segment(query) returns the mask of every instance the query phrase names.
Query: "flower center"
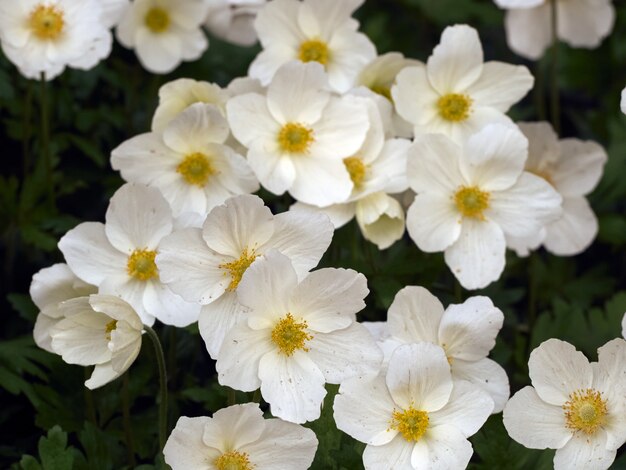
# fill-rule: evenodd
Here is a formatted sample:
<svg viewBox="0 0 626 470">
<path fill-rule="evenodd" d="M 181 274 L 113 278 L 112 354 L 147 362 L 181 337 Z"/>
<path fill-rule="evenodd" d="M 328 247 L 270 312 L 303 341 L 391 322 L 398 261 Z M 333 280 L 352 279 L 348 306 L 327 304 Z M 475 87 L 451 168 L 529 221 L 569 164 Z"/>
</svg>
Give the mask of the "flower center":
<svg viewBox="0 0 626 470">
<path fill-rule="evenodd" d="M 303 153 L 307 152 L 310 146 L 314 141 L 313 130 L 298 123 L 287 123 L 281 129 L 278 136 L 278 141 L 281 148 L 284 152 L 291 153 Z"/>
<path fill-rule="evenodd" d="M 176 171 L 181 174 L 183 178 L 188 184 L 203 187 L 207 182 L 211 175 L 215 174 L 215 170 L 207 156 L 201 153 L 193 153 L 185 157 L 181 163 L 177 166 Z"/>
<path fill-rule="evenodd" d="M 39 5 L 31 12 L 29 19 L 29 24 L 30 28 L 36 37 L 41 40 L 56 40 L 62 33 L 64 26 L 64 20 L 63 13 L 54 6 Z"/>
<path fill-rule="evenodd" d="M 154 33 L 162 33 L 169 29 L 170 23 L 171 22 L 169 13 L 164 9 L 157 7 L 152 7 L 146 14 L 144 20 L 145 20 L 145 24 L 148 28 L 148 29 Z"/>
<path fill-rule="evenodd" d="M 146 281 L 153 278 L 158 277 L 158 270 L 155 261 L 155 259 L 157 252 L 143 249 L 136 249 L 129 257 L 127 263 L 127 270 L 128 274 L 136 279 L 143 281 Z"/>
<path fill-rule="evenodd" d="M 241 453 L 237 451 L 231 451 L 223 454 L 215 460 L 214 465 L 219 470 L 251 470 L 255 466 L 251 464 L 247 453 Z"/>
<path fill-rule="evenodd" d="M 314 337 L 305 331 L 308 326 L 306 321 L 297 322 L 293 317 L 291 313 L 287 313 L 285 317 L 279 320 L 272 330 L 271 337 L 272 341 L 278 346 L 280 353 L 290 357 L 297 350 L 302 350 L 306 351 L 310 350 L 304 345 Z"/>
<path fill-rule="evenodd" d="M 362 160 L 357 156 L 345 158 L 343 161 L 353 183 L 356 188 L 360 188 L 362 185 L 365 179 L 367 171 L 367 167 Z"/>
<path fill-rule="evenodd" d="M 117 320 L 113 320 L 105 325 L 105 337 L 107 341 L 111 341 L 111 334 L 116 328 L 117 324 Z"/>
<path fill-rule="evenodd" d="M 244 273 L 257 257 L 253 249 L 249 254 L 247 246 L 242 252 L 240 258 L 229 263 L 223 263 L 218 266 L 227 272 L 224 273 L 231 276 L 231 281 L 226 290 L 234 291 L 238 286 Z"/>
<path fill-rule="evenodd" d="M 490 194 L 475 187 L 461 187 L 454 196 L 454 201 L 460 213 L 465 217 L 471 217 L 481 220 L 485 220 L 483 213 L 485 210 L 489 208 Z"/>
<path fill-rule="evenodd" d="M 324 65 L 328 63 L 330 52 L 326 43 L 317 39 L 312 39 L 302 42 L 299 49 L 298 58 L 303 62 L 309 62 L 314 61 Z"/>
<path fill-rule="evenodd" d="M 442 96 L 438 101 L 437 106 L 439 111 L 439 115 L 445 120 L 453 122 L 460 122 L 465 120 L 468 118 L 471 111 L 471 107 L 473 100 L 467 95 L 453 93 Z"/>
<path fill-rule="evenodd" d="M 399 411 L 392 411 L 391 429 L 399 431 L 405 439 L 410 442 L 417 442 L 427 431 L 429 423 L 429 417 L 427 412 L 419 410 L 417 410 L 411 405 L 407 410 Z"/>
<path fill-rule="evenodd" d="M 391 91 L 389 86 L 381 85 L 374 85 L 370 87 L 372 91 L 388 99 L 388 100 L 393 102 Z"/>
<path fill-rule="evenodd" d="M 607 408 L 606 401 L 601 398 L 601 393 L 593 389 L 578 390 L 571 393 L 568 400 L 562 407 L 564 411 L 566 420 L 566 427 L 576 432 L 580 431 L 588 435 L 594 434 L 598 428 L 603 426 L 607 420 Z"/>
</svg>

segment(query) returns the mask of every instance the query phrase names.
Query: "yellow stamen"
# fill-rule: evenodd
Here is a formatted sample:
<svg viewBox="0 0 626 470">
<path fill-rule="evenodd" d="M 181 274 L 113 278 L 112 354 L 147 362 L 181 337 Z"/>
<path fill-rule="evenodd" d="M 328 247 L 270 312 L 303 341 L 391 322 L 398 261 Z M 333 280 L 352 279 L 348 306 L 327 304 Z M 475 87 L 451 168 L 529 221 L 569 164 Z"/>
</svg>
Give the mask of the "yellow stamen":
<svg viewBox="0 0 626 470">
<path fill-rule="evenodd" d="M 63 13 L 54 6 L 38 5 L 31 13 L 28 21 L 30 29 L 37 38 L 41 40 L 57 40 L 62 33 L 65 25 Z"/>
<path fill-rule="evenodd" d="M 354 185 L 357 189 L 361 187 L 365 179 L 367 172 L 367 167 L 361 159 L 356 156 L 344 158 L 343 162 L 346 168 Z"/>
<path fill-rule="evenodd" d="M 176 171 L 181 174 L 184 180 L 191 185 L 196 185 L 201 187 L 205 186 L 210 176 L 216 173 L 207 156 L 201 153 L 193 153 L 185 157 L 181 163 L 177 166 Z"/>
<path fill-rule="evenodd" d="M 308 325 L 306 321 L 297 322 L 293 317 L 291 313 L 286 313 L 288 314 L 277 322 L 272 331 L 271 336 L 272 341 L 278 346 L 280 353 L 287 356 L 291 356 L 297 350 L 302 350 L 306 351 L 310 350 L 306 346 L 306 342 L 314 337 L 306 332 Z"/>
<path fill-rule="evenodd" d="M 111 334 L 116 328 L 117 324 L 117 320 L 112 320 L 112 321 L 106 324 L 105 331 L 105 337 L 107 341 L 111 341 Z"/>
<path fill-rule="evenodd" d="M 283 126 L 278 135 L 278 142 L 282 151 L 289 153 L 306 153 L 311 145 L 314 141 L 313 130 L 299 123 L 288 123 Z"/>
<path fill-rule="evenodd" d="M 326 43 L 317 39 L 313 39 L 302 42 L 299 49 L 298 58 L 303 62 L 309 62 L 314 61 L 324 65 L 328 63 L 330 56 L 330 52 Z"/>
<path fill-rule="evenodd" d="M 162 33 L 168 30 L 171 22 L 170 16 L 167 10 L 157 7 L 152 7 L 146 14 L 144 19 L 145 23 L 149 30 L 155 33 Z"/>
<path fill-rule="evenodd" d="M 578 390 L 571 393 L 568 400 L 562 407 L 565 413 L 566 427 L 576 432 L 581 432 L 587 435 L 592 435 L 607 422 L 607 402 L 601 398 L 601 393 L 593 389 L 586 390 Z"/>
<path fill-rule="evenodd" d="M 407 410 L 399 411 L 393 410 L 390 428 L 396 430 L 409 442 L 416 442 L 423 437 L 427 430 L 429 425 L 429 416 L 427 412 L 419 410 L 417 410 L 411 405 Z"/>
<path fill-rule="evenodd" d="M 247 453 L 242 453 L 234 450 L 223 454 L 215 460 L 214 465 L 219 470 L 252 470 L 255 465 L 251 464 Z"/>
<path fill-rule="evenodd" d="M 454 196 L 454 201 L 460 213 L 465 217 L 469 217 L 481 220 L 485 220 L 483 212 L 489 208 L 490 193 L 481 190 L 477 187 L 461 187 Z"/>
<path fill-rule="evenodd" d="M 257 256 L 254 250 L 248 251 L 247 246 L 242 252 L 239 259 L 228 263 L 219 264 L 219 268 L 225 270 L 225 275 L 231 275 L 231 281 L 226 290 L 234 291 L 239 284 L 243 275 L 250 265 L 253 263 Z"/>
<path fill-rule="evenodd" d="M 439 115 L 445 120 L 453 122 L 460 122 L 465 120 L 469 117 L 473 100 L 467 95 L 453 93 L 442 96 L 438 101 L 437 106 L 439 111 Z"/>
<path fill-rule="evenodd" d="M 146 281 L 153 278 L 158 277 L 158 270 L 155 261 L 155 259 L 157 252 L 143 249 L 136 249 L 129 257 L 127 263 L 127 270 L 128 274 L 136 279 L 143 281 Z"/>
</svg>

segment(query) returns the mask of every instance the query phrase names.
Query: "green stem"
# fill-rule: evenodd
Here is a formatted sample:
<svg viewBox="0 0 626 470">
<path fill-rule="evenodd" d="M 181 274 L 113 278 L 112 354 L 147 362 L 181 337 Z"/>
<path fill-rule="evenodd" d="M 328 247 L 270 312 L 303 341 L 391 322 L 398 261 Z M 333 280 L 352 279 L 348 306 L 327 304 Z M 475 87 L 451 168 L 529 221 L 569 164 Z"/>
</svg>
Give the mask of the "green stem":
<svg viewBox="0 0 626 470">
<path fill-rule="evenodd" d="M 26 181 L 30 168 L 30 149 L 31 127 L 33 96 L 33 88 L 32 83 L 29 79 L 26 86 L 25 102 L 23 115 L 22 130 L 23 171 L 23 177 Z"/>
<path fill-rule="evenodd" d="M 167 436 L 167 408 L 168 404 L 167 391 L 167 376 L 165 358 L 161 344 L 157 334 L 150 326 L 144 326 L 144 329 L 151 340 L 153 344 L 157 361 L 159 373 L 160 385 L 159 419 L 159 440 L 160 450 L 162 451 L 165 445 Z"/>
<path fill-rule="evenodd" d="M 84 398 L 86 410 L 86 414 L 88 419 L 94 426 L 98 427 L 97 417 L 96 414 L 92 390 L 86 387 L 83 387 L 84 391 Z M 89 379 L 91 375 L 91 370 L 88 368 L 84 368 L 84 372 L 85 380 Z"/>
<path fill-rule="evenodd" d="M 236 392 L 234 389 L 230 388 L 228 388 L 228 392 L 227 401 L 228 406 L 231 406 L 237 404 L 236 393 Z"/>
<path fill-rule="evenodd" d="M 134 446 L 134 440 L 132 432 L 130 416 L 129 380 L 129 374 L 127 370 L 123 378 L 122 391 L 123 423 L 124 431 L 127 447 L 128 458 L 132 468 L 136 467 L 135 451 Z"/>
<path fill-rule="evenodd" d="M 42 144 L 42 152 L 44 163 L 46 179 L 46 186 L 49 206 L 51 210 L 55 210 L 55 199 L 52 172 L 52 161 L 50 151 L 50 130 L 48 94 L 46 77 L 44 72 L 42 72 L 40 80 L 41 86 L 41 120 L 42 134 L 41 138 Z"/>
<path fill-rule="evenodd" d="M 558 55 L 559 46 L 557 34 L 558 22 L 558 15 L 557 0 L 550 0 L 551 14 L 552 47 L 551 56 L 551 111 L 551 118 L 552 124 L 556 133 L 560 135 L 560 101 L 558 75 L 559 69 L 559 53 Z"/>
</svg>

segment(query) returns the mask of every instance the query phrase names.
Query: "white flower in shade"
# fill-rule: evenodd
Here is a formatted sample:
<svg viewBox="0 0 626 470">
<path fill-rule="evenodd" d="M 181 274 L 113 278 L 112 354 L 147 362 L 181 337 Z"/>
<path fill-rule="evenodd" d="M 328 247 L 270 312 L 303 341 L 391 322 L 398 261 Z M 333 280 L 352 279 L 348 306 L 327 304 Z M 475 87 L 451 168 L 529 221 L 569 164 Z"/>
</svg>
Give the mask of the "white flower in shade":
<svg viewBox="0 0 626 470">
<path fill-rule="evenodd" d="M 505 20 L 505 27 L 508 45 L 515 52 L 523 57 L 534 60 L 541 58 L 545 51 L 552 44 L 552 13 L 550 0 L 494 0 L 499 7 L 507 9 Z M 556 0 L 557 14 L 557 37 L 573 47 L 592 48 L 599 46 L 601 42 L 612 31 L 615 18 L 615 11 L 611 0 Z"/>
<path fill-rule="evenodd" d="M 270 404 L 273 415 L 292 422 L 301 423 L 317 419 L 320 415 L 320 408 L 326 392 L 325 382 L 337 384 L 349 378 L 366 374 L 374 375 L 378 373 L 382 359 L 382 353 L 365 327 L 355 321 L 357 312 L 365 307 L 364 299 L 368 292 L 366 279 L 363 275 L 351 270 L 327 268 L 314 271 L 300 281 L 289 258 L 274 250 L 251 266 L 243 277 L 237 292 L 240 302 L 250 309 L 247 318 L 234 326 L 227 335 L 217 358 L 216 367 L 219 383 L 238 390 L 251 391 L 260 388 L 264 400 Z"/>
<path fill-rule="evenodd" d="M 422 342 L 428 342 L 441 346 L 445 351 L 451 370 L 453 380 L 466 380 L 478 386 L 491 396 L 494 402 L 494 413 L 501 412 L 509 396 L 509 381 L 505 371 L 498 363 L 486 357 L 495 345 L 496 337 L 502 326 L 504 317 L 501 311 L 495 307 L 489 298 L 481 296 L 470 297 L 463 304 L 453 304 L 444 309 L 440 301 L 424 288 L 416 286 L 408 286 L 398 292 L 389 308 L 387 323 L 375 324 L 375 329 L 370 331 L 378 338 L 387 361 L 398 345 Z M 371 324 L 363 323 L 369 330 Z"/>
<path fill-rule="evenodd" d="M 162 241 L 156 261 L 162 280 L 174 291 L 189 301 L 203 305 L 199 320 L 199 329 L 211 357 L 216 358 L 226 333 L 245 315 L 245 308 L 238 302 L 236 292 L 243 275 L 253 262 L 273 248 L 290 257 L 299 277 L 304 277 L 319 261 L 331 242 L 334 229 L 327 217 L 321 214 L 301 214 L 289 212 L 274 216 L 258 196 L 243 195 L 228 199 L 226 203 L 213 209 L 206 218 L 202 229 L 191 228 L 175 232 Z"/>
<path fill-rule="evenodd" d="M 38 80 L 43 73 L 48 81 L 62 73 L 66 66 L 86 70 L 93 68 L 100 60 L 108 56 L 111 50 L 112 36 L 106 23 L 110 19 L 103 12 L 101 2 L 94 0 L 0 0 L 0 41 L 4 54 L 20 69 L 21 75 Z M 109 0 L 105 5 L 113 1 Z"/>
<path fill-rule="evenodd" d="M 433 344 L 420 343 L 400 346 L 391 357 L 388 369 L 376 377 L 361 377 L 348 380 L 342 384 L 334 402 L 334 417 L 338 428 L 358 440 L 367 444 L 363 456 L 365 470 L 392 469 L 402 470 L 423 469 L 465 469 L 473 453 L 471 443 L 466 439 L 477 432 L 487 419 L 493 409 L 493 400 L 479 388 L 466 381 L 453 382 L 443 349 Z"/>
<path fill-rule="evenodd" d="M 406 67 L 396 76 L 396 83 L 392 88 L 392 96 L 399 115 L 413 124 L 415 135 L 430 133 L 444 134 L 459 143 L 489 123 L 497 122 L 511 125 L 511 121 L 505 114 L 511 106 L 521 100 L 533 86 L 534 80 L 527 68 L 494 61 L 484 63 L 483 51 L 477 31 L 465 24 L 445 28 L 439 45 L 435 47 L 425 66 Z"/>
<path fill-rule="evenodd" d="M 609 468 L 616 456 L 616 451 L 626 440 L 626 343 L 623 339 L 614 339 L 598 349 L 598 362 L 591 363 L 569 343 L 555 339 L 550 339 L 542 344 L 531 353 L 528 366 L 532 386 L 524 387 L 511 398 L 504 409 L 503 420 L 508 433 L 513 439 L 526 447 L 534 449 L 557 449 L 554 459 L 554 470 L 603 470 Z"/>
<path fill-rule="evenodd" d="M 255 92 L 234 97 L 227 104 L 228 120 L 233 134 L 248 150 L 248 161 L 262 185 L 274 194 L 282 194 L 287 190 L 296 199 L 309 205 L 324 206 L 345 201 L 349 197 L 354 186 L 343 160 L 354 155 L 363 144 L 369 127 L 368 112 L 363 98 L 352 96 L 334 97 L 326 90 L 327 78 L 319 64 L 291 62 L 280 69 L 269 86 L 266 97 Z"/>
<path fill-rule="evenodd" d="M 145 324 L 152 325 L 156 318 L 167 325 L 186 326 L 198 320 L 200 306 L 186 301 L 172 292 L 161 281 L 155 261 L 161 239 L 172 232 L 173 219 L 169 205 L 158 190 L 141 185 L 125 184 L 113 195 L 106 213 L 106 223 L 86 222 L 69 231 L 59 242 L 59 247 L 72 271 L 82 280 L 99 287 L 99 293 L 117 295 L 129 303 L 137 312 Z"/>
<path fill-rule="evenodd" d="M 121 44 L 130 49 L 135 49 L 140 62 L 144 68 L 153 73 L 168 73 L 172 71 L 183 61 L 190 61 L 197 60 L 208 47 L 208 42 L 200 26 L 206 17 L 209 5 L 203 0 L 134 0 L 131 5 L 126 11 L 116 30 L 117 38 Z"/>
<path fill-rule="evenodd" d="M 257 34 L 254 26 L 254 22 L 259 11 L 266 4 L 267 0 L 207 0 L 210 6 L 207 18 L 205 24 L 210 33 L 230 43 L 243 46 L 250 46 L 257 42 Z"/>
<path fill-rule="evenodd" d="M 318 441 L 313 431 L 297 424 L 286 422 L 279 419 L 265 419 L 257 403 L 247 403 L 218 410 L 212 417 L 180 417 L 163 450 L 166 463 L 174 470 L 304 470 L 310 467 L 318 445 Z"/>
<path fill-rule="evenodd" d="M 140 351 L 143 326 L 141 319 L 129 304 L 115 296 L 94 294 L 90 296 L 71 299 L 60 304 L 59 309 L 63 316 L 50 330 L 52 350 L 61 356 L 66 363 L 86 366 L 95 365 L 92 375 L 84 384 L 91 389 L 100 387 L 122 375 L 135 360 Z"/>
<path fill-rule="evenodd" d="M 529 140 L 529 156 L 525 166 L 525 170 L 543 178 L 555 188 L 562 197 L 562 214 L 560 218 L 548 224 L 541 230 L 524 239 L 507 237 L 507 245 L 516 250 L 519 255 L 524 256 L 531 250 L 543 244 L 547 250 L 556 255 L 567 256 L 579 254 L 591 244 L 598 231 L 598 221 L 585 196 L 596 187 L 601 178 L 607 158 L 605 150 L 598 143 L 571 138 L 559 140 L 549 123 L 519 123 L 520 129 Z"/>
<path fill-rule="evenodd" d="M 137 136 L 123 143 L 112 152 L 111 163 L 113 168 L 120 171 L 126 181 L 144 184 L 158 188 L 170 205 L 175 218 L 186 212 L 195 212 L 203 216 L 216 206 L 222 203 L 231 196 L 255 192 L 259 189 L 259 185 L 245 158 L 224 144 L 229 134 L 228 123 L 215 106 L 197 103 L 188 108 L 166 126 L 163 133 L 148 133 Z"/>
<path fill-rule="evenodd" d="M 103 14 L 103 21 L 107 28 L 112 28 L 117 25 L 123 16 L 126 9 L 130 7 L 130 0 L 101 0 L 100 3 L 102 8 Z"/>
<path fill-rule="evenodd" d="M 557 219 L 561 213 L 561 197 L 544 179 L 523 170 L 528 154 L 528 140 L 518 129 L 492 123 L 469 138 L 462 147 L 443 135 L 427 135 L 417 138 L 409 151 L 407 172 L 410 186 L 417 194 L 407 214 L 407 230 L 421 251 L 430 252 L 444 251 L 446 263 L 463 287 L 470 289 L 482 288 L 499 278 L 504 268 L 506 247 L 505 236 L 527 237 L 541 230 L 544 225 Z"/>
<path fill-rule="evenodd" d="M 293 60 L 299 60 L 303 62 L 316 62 L 322 65 L 328 74 L 330 86 L 336 91 L 342 93 L 352 88 L 359 73 L 376 55 L 375 45 L 362 33 L 357 32 L 359 23 L 350 16 L 365 0 L 305 0 L 301 2 L 297 0 L 272 0 L 258 14 L 255 25 L 263 50 L 252 63 L 249 70 L 249 76 L 259 79 L 264 85 L 269 84 L 275 74 L 283 64 Z"/>
<path fill-rule="evenodd" d="M 621 94 L 621 101 L 620 106 L 621 110 L 625 115 L 626 113 L 626 89 L 625 87 Z"/>
<path fill-rule="evenodd" d="M 626 338 L 626 313 L 625 313 L 622 319 L 622 324 L 621 322 L 622 330 L 622 336 Z"/>
<path fill-rule="evenodd" d="M 92 294 L 97 292 L 97 288 L 82 281 L 72 272 L 66 264 L 60 263 L 41 270 L 33 276 L 30 288 L 30 295 L 33 301 L 40 311 L 36 320 L 33 333 L 35 343 L 41 348 L 49 352 L 54 352 L 51 347 L 50 329 L 63 318 L 63 313 L 58 304 L 67 300 Z"/>
</svg>

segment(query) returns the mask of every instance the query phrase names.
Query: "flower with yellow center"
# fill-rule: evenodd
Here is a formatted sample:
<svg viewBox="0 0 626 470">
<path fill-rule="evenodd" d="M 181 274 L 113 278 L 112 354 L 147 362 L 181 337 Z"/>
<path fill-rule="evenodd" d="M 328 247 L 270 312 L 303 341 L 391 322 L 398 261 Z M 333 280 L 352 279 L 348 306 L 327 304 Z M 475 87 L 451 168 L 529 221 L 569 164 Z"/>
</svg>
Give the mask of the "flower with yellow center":
<svg viewBox="0 0 626 470">
<path fill-rule="evenodd" d="M 247 247 L 243 249 L 243 250 L 239 258 L 234 261 L 221 264 L 218 267 L 224 270 L 224 275 L 230 276 L 230 282 L 227 288 L 228 291 L 235 291 L 239 284 L 243 275 L 257 257 L 254 248 L 249 253 Z"/>
<path fill-rule="evenodd" d="M 145 18 L 145 23 L 149 30 L 156 34 L 165 33 L 170 27 L 171 21 L 169 12 L 163 8 L 157 7 L 153 7 L 146 13 Z"/>
<path fill-rule="evenodd" d="M 566 421 L 566 426 L 575 432 L 581 432 L 588 435 L 593 434 L 607 422 L 607 405 L 606 400 L 603 400 L 600 392 L 592 389 L 576 390 L 569 395 L 569 400 L 563 405 Z"/>
<path fill-rule="evenodd" d="M 485 220 L 484 212 L 489 208 L 490 193 L 480 190 L 477 186 L 472 187 L 462 187 L 454 194 L 454 201 L 458 210 L 463 217 L 469 217 L 481 220 Z"/>
<path fill-rule="evenodd" d="M 111 341 L 111 333 L 116 329 L 118 321 L 117 320 L 113 320 L 105 325 L 105 338 L 109 341 Z"/>
<path fill-rule="evenodd" d="M 367 176 L 368 169 L 362 159 L 357 156 L 352 156 L 354 157 L 349 157 L 343 160 L 345 166 L 356 189 L 361 188 Z"/>
<path fill-rule="evenodd" d="M 249 457 L 247 453 L 243 453 L 236 451 L 230 451 L 221 455 L 215 460 L 214 464 L 218 470 L 252 470 L 253 466 L 250 462 Z"/>
<path fill-rule="evenodd" d="M 301 350 L 307 352 L 310 350 L 305 346 L 307 342 L 314 338 L 307 331 L 308 324 L 305 320 L 298 322 L 294 319 L 292 313 L 287 313 L 285 317 L 281 318 L 272 329 L 271 338 L 274 344 L 278 347 L 279 353 L 288 356 L 292 356 L 296 350 Z"/>
<path fill-rule="evenodd" d="M 423 437 L 427 430 L 429 425 L 429 416 L 427 412 L 419 410 L 417 410 L 411 405 L 408 409 L 401 411 L 394 410 L 392 416 L 390 428 L 399 432 L 406 441 L 413 442 L 417 442 Z"/>
<path fill-rule="evenodd" d="M 442 96 L 437 102 L 437 106 L 439 114 L 444 120 L 452 122 L 461 122 L 467 120 L 471 112 L 472 100 L 469 96 L 461 94 L 452 93 Z"/>
<path fill-rule="evenodd" d="M 141 281 L 146 281 L 154 278 L 158 278 L 158 270 L 155 263 L 155 259 L 157 252 L 153 250 L 137 249 L 128 257 L 127 266 L 127 271 L 130 276 Z"/>
<path fill-rule="evenodd" d="M 300 123 L 290 123 L 285 124 L 280 130 L 278 137 L 278 142 L 281 150 L 286 153 L 295 154 L 307 153 L 311 145 L 315 141 L 313 130 Z"/>
<path fill-rule="evenodd" d="M 64 25 L 65 25 L 63 12 L 53 5 L 45 5 L 39 4 L 32 12 L 29 19 L 29 25 L 31 30 L 36 37 L 43 41 L 53 41 L 59 39 L 63 32 Z"/>
<path fill-rule="evenodd" d="M 330 52 L 328 46 L 325 42 L 318 39 L 305 40 L 300 46 L 298 56 L 298 58 L 303 62 L 308 62 L 315 61 L 325 66 L 328 64 L 330 57 Z"/>
<path fill-rule="evenodd" d="M 188 184 L 203 187 L 215 172 L 210 160 L 205 154 L 197 152 L 186 156 L 182 162 L 177 166 L 176 171 L 181 174 L 183 178 Z"/>
</svg>

